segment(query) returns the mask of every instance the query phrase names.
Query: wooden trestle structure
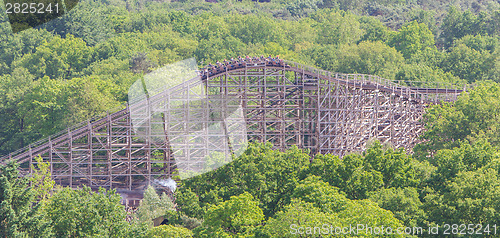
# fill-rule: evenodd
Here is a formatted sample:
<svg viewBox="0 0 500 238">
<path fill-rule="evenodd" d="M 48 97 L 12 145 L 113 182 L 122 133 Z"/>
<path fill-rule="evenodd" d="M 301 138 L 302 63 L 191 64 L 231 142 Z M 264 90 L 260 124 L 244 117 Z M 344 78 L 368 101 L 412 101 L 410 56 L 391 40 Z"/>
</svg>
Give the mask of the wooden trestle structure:
<svg viewBox="0 0 500 238">
<path fill-rule="evenodd" d="M 293 145 L 310 150 L 312 154 L 321 153 L 332 153 L 340 156 L 353 151 L 362 151 L 369 140 L 376 139 L 394 146 L 410 149 L 418 142 L 418 137 L 423 128 L 420 120 L 427 105 L 444 101 L 454 101 L 463 90 L 454 88 L 426 88 L 403 86 L 393 81 L 370 75 L 332 73 L 285 60 L 285 64 L 272 64 L 260 62 L 225 70 L 204 78 L 196 77 L 146 100 L 129 105 L 124 109 L 97 119 L 85 122 L 8 155 L 0 159 L 2 163 L 10 159 L 17 161 L 24 173 L 31 173 L 31 165 L 36 164 L 35 156 L 40 155 L 44 161 L 49 162 L 53 178 L 57 184 L 73 187 L 84 185 L 95 187 L 115 188 L 122 193 L 144 190 L 146 185 L 157 179 L 165 179 L 171 177 L 177 165 L 171 155 L 168 140 L 157 140 L 152 137 L 168 138 L 168 132 L 154 135 L 150 132 L 137 135 L 131 123 L 131 113 L 162 101 L 168 96 L 176 95 L 180 98 L 194 87 L 204 87 L 206 92 L 217 92 L 222 95 L 237 99 L 242 107 L 248 141 L 271 142 L 276 148 L 283 149 Z M 182 130 L 189 130 L 189 121 L 177 122 L 184 125 Z M 165 121 L 158 120 L 150 123 L 161 125 Z M 191 158 L 192 163 L 196 163 L 196 158 Z M 195 123 L 211 123 L 199 121 Z"/>
</svg>

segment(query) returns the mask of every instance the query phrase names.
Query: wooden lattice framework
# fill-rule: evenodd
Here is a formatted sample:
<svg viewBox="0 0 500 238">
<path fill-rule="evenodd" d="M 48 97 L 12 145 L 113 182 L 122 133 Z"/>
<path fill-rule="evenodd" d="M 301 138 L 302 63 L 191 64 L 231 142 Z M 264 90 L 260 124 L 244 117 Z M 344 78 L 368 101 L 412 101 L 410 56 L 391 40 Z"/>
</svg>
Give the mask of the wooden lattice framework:
<svg viewBox="0 0 500 238">
<path fill-rule="evenodd" d="M 141 190 L 157 179 L 165 179 L 171 177 L 177 165 L 169 144 L 169 136 L 166 131 L 146 129 L 140 134 L 135 133 L 131 121 L 130 112 L 145 111 L 144 120 L 150 120 L 148 125 L 165 128 L 165 118 L 147 116 L 148 110 L 153 105 L 164 105 L 165 110 L 174 110 L 163 104 L 167 97 L 186 97 L 185 107 L 189 107 L 189 90 L 201 86 L 207 94 L 218 94 L 238 100 L 243 109 L 248 141 L 271 142 L 276 148 L 283 149 L 293 145 L 310 150 L 312 154 L 321 153 L 330 153 L 342 156 L 349 152 L 363 150 L 369 140 L 376 139 L 396 147 L 412 148 L 418 141 L 418 136 L 423 129 L 420 120 L 427 105 L 444 101 L 453 101 L 463 90 L 454 88 L 418 87 L 405 86 L 376 76 L 340 74 L 323 71 L 292 62 L 284 64 L 272 64 L 259 62 L 225 70 L 203 78 L 196 77 L 145 100 L 129 105 L 124 109 L 97 119 L 87 121 L 1 158 L 2 163 L 10 159 L 20 162 L 23 173 L 30 173 L 36 156 L 40 155 L 44 161 L 49 162 L 53 178 L 58 184 L 73 187 L 84 185 L 95 187 L 115 188 L 122 193 Z M 204 123 L 208 125 L 209 121 L 184 122 L 178 122 L 181 130 L 193 130 L 189 123 Z M 195 163 L 207 154 L 200 153 L 192 156 L 190 162 Z M 211 110 L 209 105 L 202 110 Z M 203 100 L 203 94 L 196 99 Z"/>
</svg>

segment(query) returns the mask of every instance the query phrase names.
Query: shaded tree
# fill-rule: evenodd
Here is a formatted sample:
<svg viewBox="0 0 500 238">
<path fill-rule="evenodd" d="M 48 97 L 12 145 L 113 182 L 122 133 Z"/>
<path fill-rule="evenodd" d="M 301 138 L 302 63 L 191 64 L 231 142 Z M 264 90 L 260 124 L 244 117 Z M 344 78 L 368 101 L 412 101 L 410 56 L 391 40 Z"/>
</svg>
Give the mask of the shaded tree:
<svg viewBox="0 0 500 238">
<path fill-rule="evenodd" d="M 49 221 L 47 220 L 41 204 L 34 204 L 35 200 L 35 193 L 33 189 L 29 187 L 29 179 L 19 176 L 18 166 L 13 160 L 4 165 L 0 169 L 0 237 L 52 237 L 53 235 Z"/>
<path fill-rule="evenodd" d="M 135 73 L 149 73 L 151 72 L 154 65 L 147 57 L 147 54 L 145 53 L 138 53 L 138 54 L 130 59 L 130 69 Z"/>
<path fill-rule="evenodd" d="M 149 186 L 145 191 L 139 207 L 138 208 L 136 214 L 139 222 L 144 222 L 152 226 L 153 224 L 153 219 L 161 216 L 165 216 L 169 211 L 174 211 L 174 205 L 170 198 L 164 192 L 160 197 L 156 191 L 153 186 Z"/>
<path fill-rule="evenodd" d="M 269 216 L 273 214 L 285 205 L 289 203 L 290 196 L 297 184 L 299 179 L 305 175 L 308 170 L 310 155 L 294 146 L 285 152 L 273 150 L 271 144 L 250 144 L 247 149 L 240 157 L 235 159 L 230 163 L 218 169 L 190 179 L 184 182 L 184 186 L 190 189 L 199 196 L 200 205 L 202 208 L 217 204 L 220 200 L 227 200 L 231 197 L 247 192 L 262 203 L 262 209 L 265 215 Z M 178 204 L 182 207 L 184 204 Z"/>
<path fill-rule="evenodd" d="M 180 205 L 179 206 L 179 210 L 184 214 L 190 217 L 201 218 L 202 216 L 202 209 L 199 204 L 199 200 L 197 195 L 193 192 L 192 192 L 190 188 L 182 187 L 177 190 L 175 194 L 176 200 L 176 204 Z"/>
<path fill-rule="evenodd" d="M 30 182 L 35 194 L 35 197 L 38 201 L 47 199 L 50 194 L 53 190 L 55 185 L 55 181 L 51 177 L 50 165 L 48 162 L 44 162 L 42 157 L 39 156 L 35 158 L 37 167 L 36 168 L 32 165 L 31 171 L 33 171 L 28 179 Z"/>
<path fill-rule="evenodd" d="M 369 199 L 374 202 L 378 204 L 381 208 L 391 211 L 394 215 L 394 217 L 403 222 L 406 226 L 411 227 L 424 226 L 428 224 L 427 220 L 427 216 L 423 208 L 423 203 L 420 201 L 419 194 L 416 188 L 412 187 L 398 188 L 391 187 L 393 188 L 383 188 L 371 193 Z"/>
<path fill-rule="evenodd" d="M 500 59 L 499 54 L 492 54 L 487 50 L 478 50 L 469 48 L 464 43 L 459 42 L 455 46 L 451 47 L 445 57 L 441 65 L 444 70 L 452 73 L 456 76 L 466 80 L 471 83 L 488 79 L 498 81 L 500 80 L 499 75 L 494 73 L 499 70 L 494 68 Z M 467 43 L 477 49 L 479 46 L 467 40 L 461 42 Z"/>
<path fill-rule="evenodd" d="M 447 48 L 451 46 L 455 40 L 459 39 L 467 35 L 486 34 L 486 23 L 485 19 L 488 15 L 484 12 L 482 12 L 478 15 L 476 15 L 469 10 L 461 12 L 455 6 L 451 6 L 448 11 L 443 21 L 441 28 L 442 32 L 440 36 L 445 47 Z"/>
</svg>

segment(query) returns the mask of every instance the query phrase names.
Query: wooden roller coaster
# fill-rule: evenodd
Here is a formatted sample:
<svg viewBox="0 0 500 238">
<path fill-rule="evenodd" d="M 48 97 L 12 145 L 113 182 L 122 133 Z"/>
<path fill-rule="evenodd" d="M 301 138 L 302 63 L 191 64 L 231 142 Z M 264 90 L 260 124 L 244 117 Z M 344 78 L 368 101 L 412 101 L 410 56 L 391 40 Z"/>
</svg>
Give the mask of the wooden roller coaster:
<svg viewBox="0 0 500 238">
<path fill-rule="evenodd" d="M 363 150 L 369 140 L 376 139 L 396 147 L 403 147 L 409 150 L 416 144 L 423 127 L 420 120 L 427 105 L 447 101 L 453 101 L 464 90 L 452 87 L 419 87 L 414 84 L 397 82 L 370 75 L 332 73 L 291 62 L 281 61 L 263 61 L 225 66 L 189 80 L 142 101 L 127 105 L 123 109 L 100 118 L 87 121 L 14 152 L 0 159 L 1 164 L 11 159 L 17 161 L 23 173 L 28 174 L 36 162 L 35 157 L 41 156 L 45 162 L 49 162 L 53 178 L 60 185 L 74 187 L 84 185 L 95 187 L 115 188 L 122 194 L 144 191 L 146 185 L 171 177 L 179 163 L 202 163 L 208 152 L 200 151 L 185 156 L 190 157 L 185 161 L 176 161 L 169 141 L 176 140 L 165 130 L 147 129 L 140 134 L 136 132 L 130 115 L 146 109 L 160 105 L 165 110 L 187 110 L 193 98 L 200 100 L 210 100 L 200 94 L 217 94 L 232 98 L 242 107 L 248 141 L 269 142 L 281 150 L 293 145 L 310 150 L 311 154 L 330 153 L 341 156 L 350 152 Z M 197 134 L 201 129 L 195 125 L 212 123 L 208 121 L 191 120 L 186 116 L 184 121 L 170 122 L 172 128 L 180 128 L 176 136 Z M 149 127 L 165 128 L 165 118 L 144 115 L 143 119 L 148 122 Z M 186 148 L 216 147 L 220 145 L 203 143 L 198 140 L 184 139 Z M 176 109 L 169 108 L 162 102 L 171 97 L 182 99 L 184 103 Z M 202 110 L 212 110 L 207 106 Z"/>
</svg>

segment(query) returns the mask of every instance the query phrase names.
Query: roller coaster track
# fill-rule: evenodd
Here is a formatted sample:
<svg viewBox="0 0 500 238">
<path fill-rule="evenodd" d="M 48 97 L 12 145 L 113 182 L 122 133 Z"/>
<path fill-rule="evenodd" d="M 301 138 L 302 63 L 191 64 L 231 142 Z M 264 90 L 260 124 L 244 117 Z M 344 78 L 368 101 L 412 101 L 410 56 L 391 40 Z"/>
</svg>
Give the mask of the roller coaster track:
<svg viewBox="0 0 500 238">
<path fill-rule="evenodd" d="M 144 112 L 145 108 L 160 105 L 173 96 L 189 99 L 193 88 L 201 88 L 206 92 L 217 92 L 235 99 L 243 106 L 247 135 L 249 141 L 272 142 L 277 149 L 284 149 L 292 145 L 308 150 L 312 153 L 332 153 L 341 156 L 350 152 L 363 150 L 369 140 L 375 139 L 410 150 L 418 141 L 418 137 L 423 129 L 420 120 L 427 106 L 445 101 L 453 101 L 466 89 L 450 86 L 442 87 L 419 87 L 415 85 L 405 86 L 397 82 L 370 75 L 332 73 L 292 62 L 280 63 L 260 62 L 224 68 L 207 76 L 193 78 L 142 101 L 126 105 L 122 110 L 89 120 L 2 157 L 0 163 L 12 160 L 19 162 L 22 173 L 27 174 L 32 172 L 32 165 L 37 164 L 35 157 L 40 156 L 50 164 L 52 175 L 56 183 L 66 186 L 76 187 L 84 184 L 93 187 L 117 188 L 119 192 L 140 191 L 156 180 L 170 177 L 180 162 L 174 160 L 168 140 L 169 134 L 163 131 L 159 133 L 146 129 L 147 134 L 137 134 L 132 124 L 131 113 Z M 144 115 L 144 121 L 149 121 L 151 126 L 164 125 L 165 121 L 157 120 L 149 115 Z M 189 130 L 191 123 L 209 123 L 188 120 L 178 124 L 185 130 Z M 198 152 L 190 161 L 206 156 L 205 152 Z M 187 146 L 203 146 L 191 144 Z"/>
</svg>

